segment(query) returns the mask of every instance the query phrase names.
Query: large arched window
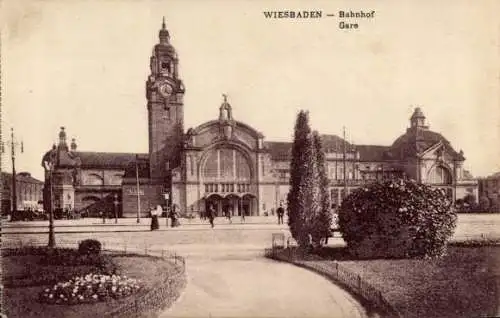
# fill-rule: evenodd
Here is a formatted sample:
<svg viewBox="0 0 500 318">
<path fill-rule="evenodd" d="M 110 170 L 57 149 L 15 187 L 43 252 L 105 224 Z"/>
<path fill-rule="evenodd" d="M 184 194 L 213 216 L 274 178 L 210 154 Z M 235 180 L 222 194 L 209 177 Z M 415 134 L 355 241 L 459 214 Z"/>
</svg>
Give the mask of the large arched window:
<svg viewBox="0 0 500 318">
<path fill-rule="evenodd" d="M 245 156 L 238 150 L 230 148 L 218 148 L 210 151 L 202 169 L 202 176 L 205 181 L 210 180 L 228 181 L 232 180 L 239 181 L 250 181 L 251 176 L 249 163 Z"/>
<path fill-rule="evenodd" d="M 452 176 L 448 169 L 442 166 L 434 166 L 430 171 L 428 177 L 428 183 L 437 184 L 452 184 Z"/>
</svg>

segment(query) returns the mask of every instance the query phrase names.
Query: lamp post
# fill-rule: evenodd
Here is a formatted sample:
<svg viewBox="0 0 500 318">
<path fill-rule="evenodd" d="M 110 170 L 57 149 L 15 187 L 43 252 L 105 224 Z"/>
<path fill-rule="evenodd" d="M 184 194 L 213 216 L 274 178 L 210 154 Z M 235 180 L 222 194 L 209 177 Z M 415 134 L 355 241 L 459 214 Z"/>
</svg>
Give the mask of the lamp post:
<svg viewBox="0 0 500 318">
<path fill-rule="evenodd" d="M 48 248 L 55 248 L 54 222 L 53 213 L 53 171 L 55 167 L 55 156 L 56 154 L 54 149 L 50 154 L 49 159 L 44 161 L 44 166 L 49 175 L 48 181 L 49 183 L 49 189 L 50 193 L 49 198 L 49 231 Z"/>
<path fill-rule="evenodd" d="M 166 225 L 168 228 L 168 219 L 170 212 L 169 198 L 169 194 L 170 193 L 166 192 L 165 191 L 164 196 L 166 203 Z"/>
<path fill-rule="evenodd" d="M 11 128 L 11 140 L 10 145 L 11 149 L 12 171 L 12 186 L 11 190 L 12 203 L 11 208 L 12 206 L 11 215 L 11 221 L 15 219 L 13 217 L 15 213 L 16 215 L 17 209 L 17 178 L 16 174 L 15 163 L 16 147 L 20 146 L 20 152 L 23 153 L 23 143 L 21 142 L 17 142 L 14 137 L 14 130 L 15 129 Z M 2 148 L 2 153 L 3 151 L 3 146 Z"/>
<path fill-rule="evenodd" d="M 135 164 L 136 172 L 136 179 L 137 197 L 137 218 L 136 222 L 139 223 L 140 223 L 141 206 L 140 199 L 140 189 L 139 174 L 139 170 L 138 161 L 139 159 L 137 154 L 136 156 L 136 166 Z"/>
<path fill-rule="evenodd" d="M 115 192 L 114 197 L 114 203 L 115 211 L 114 209 L 115 215 L 115 224 L 118 223 L 117 215 L 118 213 L 118 196 Z"/>
</svg>

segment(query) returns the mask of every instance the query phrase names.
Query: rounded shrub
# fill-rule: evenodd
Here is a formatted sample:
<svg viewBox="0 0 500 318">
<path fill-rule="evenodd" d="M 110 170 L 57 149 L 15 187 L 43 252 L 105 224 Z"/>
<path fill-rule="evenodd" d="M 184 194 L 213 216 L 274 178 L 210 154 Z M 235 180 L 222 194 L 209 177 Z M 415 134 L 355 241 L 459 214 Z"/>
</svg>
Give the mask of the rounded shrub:
<svg viewBox="0 0 500 318">
<path fill-rule="evenodd" d="M 102 247 L 101 243 L 97 240 L 93 239 L 88 239 L 84 240 L 79 243 L 78 252 L 81 254 L 87 255 L 92 254 L 100 254 Z"/>
<path fill-rule="evenodd" d="M 443 189 L 434 188 L 411 180 L 392 180 L 383 182 L 378 182 L 355 190 L 343 201 L 339 210 L 338 219 L 339 228 L 351 254 L 360 258 L 389 258 L 432 257 L 444 255 L 447 242 L 454 232 L 457 217 L 451 200 L 447 196 Z"/>
</svg>

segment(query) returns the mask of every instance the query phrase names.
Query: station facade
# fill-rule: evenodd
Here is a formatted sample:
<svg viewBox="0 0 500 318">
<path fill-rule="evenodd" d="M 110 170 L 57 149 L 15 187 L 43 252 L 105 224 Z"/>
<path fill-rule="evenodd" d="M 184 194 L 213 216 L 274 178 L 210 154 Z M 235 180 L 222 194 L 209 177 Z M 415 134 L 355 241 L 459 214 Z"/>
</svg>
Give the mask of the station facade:
<svg viewBox="0 0 500 318">
<path fill-rule="evenodd" d="M 53 173 L 46 172 L 46 183 L 52 177 L 56 208 L 68 208 L 92 214 L 104 213 L 109 214 L 117 213 L 121 217 L 148 216 L 150 208 L 159 204 L 165 207 L 178 206 L 182 214 L 195 216 L 203 213 L 213 204 L 219 216 L 228 211 L 235 216 L 243 215 L 250 216 L 272 214 L 280 203 L 286 204 L 286 198 L 289 188 L 289 174 L 292 142 L 279 142 L 267 141 L 261 132 L 237 119 L 226 95 L 218 107 L 214 105 L 214 119 L 186 130 L 184 126 L 184 86 L 178 71 L 179 58 L 170 41 L 170 35 L 163 22 L 159 35 L 159 42 L 153 48 L 150 60 L 150 74 L 146 82 L 146 92 L 148 120 L 149 152 L 143 154 L 86 152 L 78 151 L 74 138 L 68 148 L 64 127 L 59 134 L 59 143 L 45 154 L 42 161 L 55 161 Z M 455 150 L 447 139 L 440 134 L 430 130 L 422 110 L 417 107 L 411 116 L 408 129 L 390 145 L 354 145 L 335 135 L 321 135 L 326 157 L 332 204 L 338 205 L 350 191 L 373 181 L 397 177 L 408 178 L 445 189 L 454 200 L 471 193 L 477 198 L 477 181 L 462 167 L 465 160 L 463 152 Z"/>
</svg>

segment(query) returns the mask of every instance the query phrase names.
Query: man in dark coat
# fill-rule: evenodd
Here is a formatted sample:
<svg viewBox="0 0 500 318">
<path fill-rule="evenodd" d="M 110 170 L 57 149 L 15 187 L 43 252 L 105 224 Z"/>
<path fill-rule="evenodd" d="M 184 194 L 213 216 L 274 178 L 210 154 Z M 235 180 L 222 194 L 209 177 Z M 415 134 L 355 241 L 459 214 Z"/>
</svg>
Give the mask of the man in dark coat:
<svg viewBox="0 0 500 318">
<path fill-rule="evenodd" d="M 214 227 L 215 210 L 213 206 L 214 205 L 210 205 L 208 210 L 207 213 L 209 215 L 207 215 L 212 228 Z"/>
<path fill-rule="evenodd" d="M 277 211 L 278 219 L 278 224 L 283 224 L 284 209 L 281 202 L 279 208 L 278 206 L 276 213 Z"/>
</svg>

